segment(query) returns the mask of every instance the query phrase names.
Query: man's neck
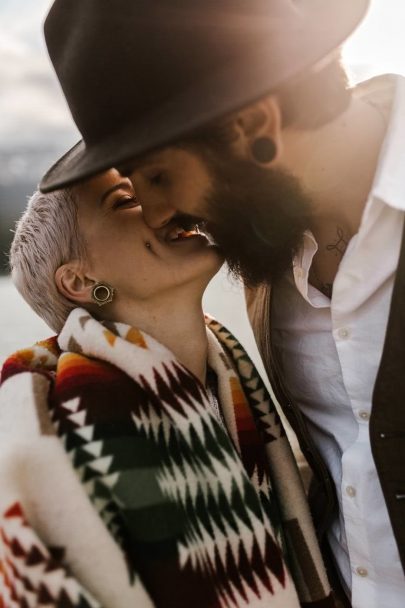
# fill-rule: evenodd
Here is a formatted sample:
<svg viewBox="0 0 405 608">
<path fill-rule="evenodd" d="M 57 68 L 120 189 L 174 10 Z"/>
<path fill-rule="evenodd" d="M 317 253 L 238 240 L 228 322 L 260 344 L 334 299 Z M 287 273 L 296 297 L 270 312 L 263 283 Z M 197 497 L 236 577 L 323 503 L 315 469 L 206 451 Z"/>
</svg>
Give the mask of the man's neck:
<svg viewBox="0 0 405 608">
<path fill-rule="evenodd" d="M 310 227 L 318 243 L 318 251 L 313 262 L 313 275 L 311 280 L 316 286 L 323 285 L 325 294 L 329 291 L 349 241 L 358 231 L 365 205 L 371 190 L 386 129 L 386 125 L 383 114 L 374 106 L 353 96 L 352 102 L 346 112 L 333 122 L 315 131 L 286 133 L 284 161 L 288 169 L 298 178 L 313 202 L 313 221 Z"/>
</svg>

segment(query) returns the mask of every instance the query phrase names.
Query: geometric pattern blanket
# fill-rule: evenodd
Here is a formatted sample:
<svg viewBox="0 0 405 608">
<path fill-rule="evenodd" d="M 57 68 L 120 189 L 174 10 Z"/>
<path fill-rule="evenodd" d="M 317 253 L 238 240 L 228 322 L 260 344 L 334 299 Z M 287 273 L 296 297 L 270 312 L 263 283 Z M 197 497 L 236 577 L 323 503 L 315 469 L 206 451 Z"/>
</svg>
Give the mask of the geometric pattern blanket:
<svg viewBox="0 0 405 608">
<path fill-rule="evenodd" d="M 144 332 L 120 323 L 101 323 L 79 308 L 72 311 L 60 335 L 16 353 L 3 365 L 0 395 L 0 608 L 28 607 L 183 608 L 285 608 L 334 606 L 297 468 L 276 409 L 251 360 L 231 333 L 210 317 L 206 319 L 209 348 L 208 364 L 218 377 L 218 395 L 226 429 L 211 410 L 204 386 L 170 351 Z"/>
</svg>

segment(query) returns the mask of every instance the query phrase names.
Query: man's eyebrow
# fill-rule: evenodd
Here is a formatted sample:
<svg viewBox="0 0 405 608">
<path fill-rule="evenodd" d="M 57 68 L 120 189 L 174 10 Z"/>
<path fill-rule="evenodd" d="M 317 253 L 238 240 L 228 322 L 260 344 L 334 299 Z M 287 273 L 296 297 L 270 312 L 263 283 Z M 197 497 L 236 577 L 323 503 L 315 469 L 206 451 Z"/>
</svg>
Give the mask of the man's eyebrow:
<svg viewBox="0 0 405 608">
<path fill-rule="evenodd" d="M 125 182 L 121 182 L 117 184 L 116 184 L 104 192 L 100 198 L 99 205 L 102 206 L 105 201 L 111 193 L 122 188 L 123 188 L 129 191 L 130 187 L 129 183 Z"/>
</svg>

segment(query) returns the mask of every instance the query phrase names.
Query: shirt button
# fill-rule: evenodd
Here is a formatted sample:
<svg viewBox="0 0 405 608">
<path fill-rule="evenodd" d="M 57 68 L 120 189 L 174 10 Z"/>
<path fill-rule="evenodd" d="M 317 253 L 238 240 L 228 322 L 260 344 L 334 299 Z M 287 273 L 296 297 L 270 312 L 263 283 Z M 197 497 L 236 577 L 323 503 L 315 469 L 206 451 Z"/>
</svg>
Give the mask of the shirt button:
<svg viewBox="0 0 405 608">
<path fill-rule="evenodd" d="M 367 577 L 368 576 L 368 572 L 366 568 L 362 567 L 358 567 L 356 568 L 356 572 L 359 576 L 363 577 Z"/>
<path fill-rule="evenodd" d="M 370 417 L 370 414 L 366 411 L 360 411 L 359 414 L 359 418 L 363 421 L 369 421 Z"/>
<path fill-rule="evenodd" d="M 349 337 L 350 333 L 348 329 L 346 328 L 340 328 L 337 333 L 338 333 L 338 337 L 342 339 L 346 339 Z"/>
<path fill-rule="evenodd" d="M 346 492 L 348 496 L 353 497 L 356 495 L 356 489 L 352 486 L 347 486 L 346 488 Z"/>
</svg>

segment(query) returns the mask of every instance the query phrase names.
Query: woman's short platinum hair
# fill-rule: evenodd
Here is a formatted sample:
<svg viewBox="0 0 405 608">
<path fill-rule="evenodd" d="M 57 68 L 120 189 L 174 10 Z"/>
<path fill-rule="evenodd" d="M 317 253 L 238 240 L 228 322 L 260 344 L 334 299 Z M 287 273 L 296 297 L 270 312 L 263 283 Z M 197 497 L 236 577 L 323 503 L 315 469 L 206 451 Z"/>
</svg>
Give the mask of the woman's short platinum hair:
<svg viewBox="0 0 405 608">
<path fill-rule="evenodd" d="M 46 194 L 35 192 L 29 201 L 27 208 L 17 224 L 10 251 L 9 259 L 13 282 L 22 296 L 38 315 L 56 332 L 60 332 L 70 311 L 78 305 L 63 296 L 58 290 L 55 281 L 55 272 L 62 265 L 73 260 L 85 260 L 85 246 L 78 229 L 77 212 L 77 203 L 73 193 L 69 188 Z"/>
</svg>

